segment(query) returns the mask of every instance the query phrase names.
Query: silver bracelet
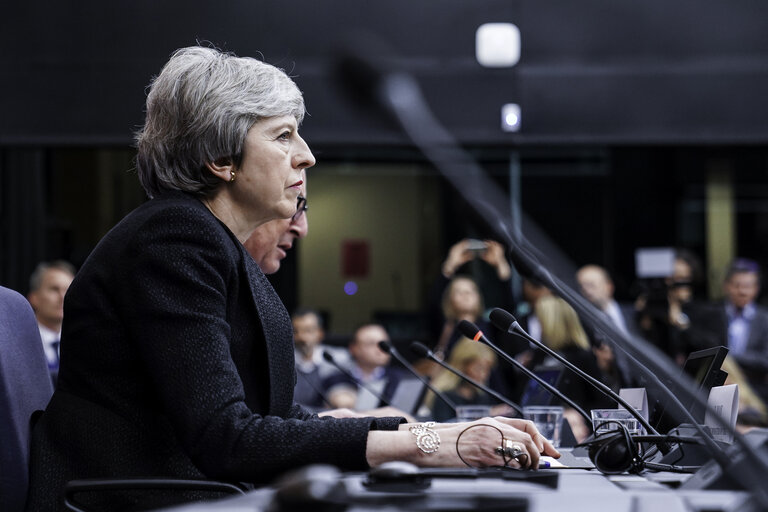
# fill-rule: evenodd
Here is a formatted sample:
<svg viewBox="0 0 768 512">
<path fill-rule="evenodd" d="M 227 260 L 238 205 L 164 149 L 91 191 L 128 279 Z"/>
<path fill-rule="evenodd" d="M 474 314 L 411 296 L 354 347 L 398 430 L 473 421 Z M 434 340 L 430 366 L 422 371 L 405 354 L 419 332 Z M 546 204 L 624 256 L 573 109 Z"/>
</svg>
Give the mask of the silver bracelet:
<svg viewBox="0 0 768 512">
<path fill-rule="evenodd" d="M 416 445 L 423 453 L 428 454 L 434 453 L 439 449 L 440 443 L 440 437 L 437 432 L 432 428 L 436 425 L 434 421 L 430 421 L 422 424 L 417 424 L 409 427 L 409 431 L 416 436 Z"/>
</svg>

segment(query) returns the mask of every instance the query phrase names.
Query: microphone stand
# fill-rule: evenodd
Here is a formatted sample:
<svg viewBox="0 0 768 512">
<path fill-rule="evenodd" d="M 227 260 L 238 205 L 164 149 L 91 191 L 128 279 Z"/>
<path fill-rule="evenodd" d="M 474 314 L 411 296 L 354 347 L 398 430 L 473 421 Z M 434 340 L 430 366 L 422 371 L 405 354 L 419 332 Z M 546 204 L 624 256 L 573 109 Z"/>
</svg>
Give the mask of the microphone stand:
<svg viewBox="0 0 768 512">
<path fill-rule="evenodd" d="M 659 434 L 642 415 L 619 395 L 614 392 L 607 386 L 582 370 L 540 341 L 534 338 L 523 329 L 512 315 L 506 311 L 500 308 L 495 308 L 490 315 L 491 322 L 498 328 L 509 333 L 514 334 L 533 344 L 550 356 L 556 359 L 573 371 L 605 396 L 617 402 L 636 418 L 641 425 L 651 434 L 655 435 Z"/>
<path fill-rule="evenodd" d="M 418 355 L 428 358 L 472 385 L 490 395 L 514 409 L 522 416 L 524 416 L 523 410 L 520 406 L 488 387 L 464 374 L 449 364 L 436 357 L 432 351 L 420 342 L 413 342 L 410 346 L 411 350 Z"/>
<path fill-rule="evenodd" d="M 430 390 L 456 413 L 456 404 L 443 394 L 443 393 L 432 386 L 427 379 L 419 374 L 413 367 L 396 349 L 390 342 L 382 340 L 378 345 L 382 351 L 390 353 L 396 359 L 411 373 L 415 376 Z"/>
<path fill-rule="evenodd" d="M 466 337 L 476 341 L 480 341 L 492 349 L 507 362 L 515 366 L 519 369 L 527 376 L 537 382 L 553 395 L 565 402 L 584 418 L 589 425 L 592 422 L 591 417 L 578 405 L 550 384 L 541 378 L 518 361 L 507 354 L 489 340 L 476 325 L 463 319 L 459 324 L 459 328 Z"/>
<path fill-rule="evenodd" d="M 383 397 L 380 393 L 375 390 L 366 383 L 358 379 L 347 369 L 337 362 L 331 353 L 323 350 L 323 358 L 328 362 L 335 366 L 338 370 L 350 379 L 351 379 L 354 384 L 364 389 L 380 401 L 380 403 L 387 406 L 391 406 L 390 402 Z"/>
</svg>

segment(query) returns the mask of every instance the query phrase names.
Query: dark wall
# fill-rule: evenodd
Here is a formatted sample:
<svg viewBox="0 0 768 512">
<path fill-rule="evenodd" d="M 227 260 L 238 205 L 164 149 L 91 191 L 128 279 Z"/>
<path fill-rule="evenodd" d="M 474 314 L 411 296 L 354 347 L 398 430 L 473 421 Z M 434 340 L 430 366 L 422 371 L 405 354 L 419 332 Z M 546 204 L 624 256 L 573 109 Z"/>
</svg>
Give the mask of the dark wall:
<svg viewBox="0 0 768 512">
<path fill-rule="evenodd" d="M 0 68 L 0 145 L 37 144 L 129 144 L 133 131 L 141 124 L 145 86 L 174 49 L 206 40 L 240 55 L 259 56 L 290 71 L 304 91 L 311 116 L 305 121 L 305 137 L 314 144 L 401 144 L 405 139 L 385 118 L 347 102 L 330 75 L 336 49 L 349 39 L 383 66 L 409 71 L 417 77 L 438 117 L 465 143 L 472 144 L 748 142 L 768 141 L 768 38 L 768 4 L 761 0 L 674 0 L 619 1 L 583 0 L 475 0 L 356 2 L 337 0 L 251 1 L 207 2 L 191 0 L 110 2 L 83 0 L 66 2 L 10 2 L 2 8 L 0 39 L 4 63 Z M 480 24 L 494 21 L 515 22 L 522 33 L 522 59 L 515 68 L 490 70 L 479 67 L 474 56 L 474 34 Z M 500 106 L 511 101 L 522 106 L 522 132 L 512 135 L 500 131 Z M 365 31 L 388 48 L 382 52 L 355 35 Z"/>
</svg>

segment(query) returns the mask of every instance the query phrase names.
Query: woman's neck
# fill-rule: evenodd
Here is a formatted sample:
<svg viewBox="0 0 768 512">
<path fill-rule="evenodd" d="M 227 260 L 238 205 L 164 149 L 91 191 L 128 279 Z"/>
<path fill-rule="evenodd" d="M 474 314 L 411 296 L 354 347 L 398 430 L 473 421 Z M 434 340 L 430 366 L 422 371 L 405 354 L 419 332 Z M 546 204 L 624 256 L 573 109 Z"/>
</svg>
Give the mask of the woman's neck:
<svg viewBox="0 0 768 512">
<path fill-rule="evenodd" d="M 258 218 L 250 219 L 237 208 L 235 203 L 226 192 L 218 192 L 211 196 L 201 198 L 202 202 L 214 216 L 228 227 L 241 243 L 244 243 L 255 229 L 262 224 L 273 219 L 267 218 Z"/>
</svg>

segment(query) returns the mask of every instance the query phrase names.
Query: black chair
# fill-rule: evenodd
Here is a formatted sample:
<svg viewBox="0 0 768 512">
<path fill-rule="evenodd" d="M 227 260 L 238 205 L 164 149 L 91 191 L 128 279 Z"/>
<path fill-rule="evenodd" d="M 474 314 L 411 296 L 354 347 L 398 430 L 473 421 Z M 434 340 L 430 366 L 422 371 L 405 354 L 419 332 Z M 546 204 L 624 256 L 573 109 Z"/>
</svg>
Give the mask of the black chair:
<svg viewBox="0 0 768 512">
<path fill-rule="evenodd" d="M 0 287 L 0 502 L 5 512 L 20 512 L 24 510 L 29 482 L 29 459 L 31 424 L 34 413 L 45 408 L 53 392 L 52 384 L 36 320 L 30 305 L 22 295 L 8 288 Z"/>
</svg>

